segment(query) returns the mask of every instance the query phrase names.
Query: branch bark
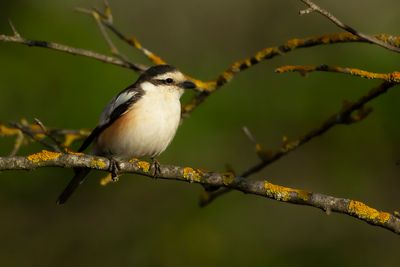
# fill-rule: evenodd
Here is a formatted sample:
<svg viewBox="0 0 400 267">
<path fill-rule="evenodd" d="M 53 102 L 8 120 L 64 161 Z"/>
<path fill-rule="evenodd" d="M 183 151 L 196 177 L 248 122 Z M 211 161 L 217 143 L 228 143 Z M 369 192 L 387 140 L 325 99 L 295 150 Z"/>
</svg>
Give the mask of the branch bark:
<svg viewBox="0 0 400 267">
<path fill-rule="evenodd" d="M 359 201 L 331 196 L 282 186 L 273 184 L 265 180 L 251 181 L 240 177 L 236 177 L 231 173 L 208 172 L 203 170 L 186 167 L 167 165 L 161 165 L 158 178 L 192 183 L 196 183 L 211 186 L 223 186 L 230 189 L 240 191 L 244 193 L 256 195 L 288 203 L 311 206 L 323 210 L 328 214 L 335 212 L 349 215 L 372 225 L 378 226 L 400 235 L 400 219 L 390 213 L 377 210 Z M 0 171 L 13 170 L 33 170 L 38 168 L 51 167 L 73 168 L 78 167 L 83 167 L 105 171 L 109 171 L 109 160 L 106 158 L 76 153 L 68 154 L 46 151 L 44 151 L 24 157 L 0 157 Z M 121 173 L 132 173 L 152 177 L 153 173 L 150 162 L 133 159 L 129 161 L 120 162 Z"/>
</svg>

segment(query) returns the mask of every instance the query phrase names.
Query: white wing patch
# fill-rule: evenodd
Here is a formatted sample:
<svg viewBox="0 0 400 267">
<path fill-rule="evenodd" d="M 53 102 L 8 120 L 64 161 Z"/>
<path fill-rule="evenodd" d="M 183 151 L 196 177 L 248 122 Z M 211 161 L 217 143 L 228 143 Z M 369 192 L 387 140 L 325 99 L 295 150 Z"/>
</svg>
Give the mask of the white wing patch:
<svg viewBox="0 0 400 267">
<path fill-rule="evenodd" d="M 137 94 L 138 94 L 138 92 L 133 90 L 127 90 L 122 92 L 111 100 L 103 110 L 101 114 L 99 122 L 99 127 L 108 123 L 110 119 L 110 116 L 115 109 L 119 106 L 123 104 L 128 101 Z"/>
</svg>

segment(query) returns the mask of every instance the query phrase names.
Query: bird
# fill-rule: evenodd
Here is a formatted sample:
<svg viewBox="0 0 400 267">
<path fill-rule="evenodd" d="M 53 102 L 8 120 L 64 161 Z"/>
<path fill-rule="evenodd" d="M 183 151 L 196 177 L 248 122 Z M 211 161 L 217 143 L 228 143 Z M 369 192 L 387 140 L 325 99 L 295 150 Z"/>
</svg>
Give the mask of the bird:
<svg viewBox="0 0 400 267">
<path fill-rule="evenodd" d="M 181 114 L 181 106 L 180 99 L 186 89 L 196 89 L 196 85 L 176 68 L 170 65 L 157 65 L 149 68 L 140 75 L 136 82 L 120 92 L 107 104 L 100 116 L 98 124 L 83 142 L 78 152 L 82 152 L 93 143 L 92 155 L 107 157 L 110 161 L 110 170 L 115 177 L 118 167 L 117 160 L 146 157 L 153 159 L 155 173 L 160 166 L 155 158 L 163 152 L 171 142 L 175 135 L 180 122 Z M 90 168 L 74 168 L 75 174 L 57 200 L 57 204 L 64 204 L 83 181 L 90 171 Z"/>
</svg>

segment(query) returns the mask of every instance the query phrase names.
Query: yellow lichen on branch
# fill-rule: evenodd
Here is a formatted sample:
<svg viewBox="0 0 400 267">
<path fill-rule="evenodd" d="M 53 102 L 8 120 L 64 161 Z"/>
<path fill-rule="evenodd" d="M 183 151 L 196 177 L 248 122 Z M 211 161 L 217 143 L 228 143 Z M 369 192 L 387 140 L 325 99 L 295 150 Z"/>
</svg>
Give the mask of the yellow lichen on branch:
<svg viewBox="0 0 400 267">
<path fill-rule="evenodd" d="M 121 36 L 126 42 L 134 47 L 140 51 L 151 61 L 155 64 L 157 65 L 168 64 L 162 58 L 154 53 L 143 47 L 141 43 L 134 37 L 126 38 L 128 37 Z"/>
<path fill-rule="evenodd" d="M 4 124 L 0 124 L 0 135 L 3 136 L 12 136 L 19 135 L 20 131 L 19 129 L 12 127 L 5 126 Z"/>
<path fill-rule="evenodd" d="M 280 67 L 275 70 L 276 74 L 277 73 L 298 72 L 303 75 L 308 73 L 317 71 L 338 73 L 347 74 L 364 78 L 369 79 L 378 79 L 390 82 L 400 83 L 400 72 L 384 73 L 376 73 L 354 68 L 341 67 L 324 65 L 320 65 L 316 66 L 312 65 L 289 65 Z"/>
<path fill-rule="evenodd" d="M 105 186 L 114 181 L 112 179 L 112 174 L 110 173 L 109 172 L 106 176 L 100 179 L 100 184 L 101 186 Z"/>
<path fill-rule="evenodd" d="M 76 152 L 71 150 L 71 149 L 67 147 L 64 149 L 65 153 L 74 155 L 79 156 L 81 156 L 86 155 L 84 153 L 80 152 Z"/>
<path fill-rule="evenodd" d="M 273 184 L 265 180 L 264 184 L 264 188 L 267 196 L 273 198 L 277 200 L 286 202 L 290 200 L 294 197 L 298 198 L 304 201 L 308 201 L 311 194 L 312 193 L 303 190 L 290 188 L 278 185 Z"/>
<path fill-rule="evenodd" d="M 137 168 L 141 170 L 142 172 L 147 173 L 150 171 L 151 165 L 149 162 L 140 160 L 136 158 L 133 158 L 129 160 L 129 164 L 130 163 L 134 164 Z"/>
<path fill-rule="evenodd" d="M 229 186 L 233 181 L 234 183 L 235 177 L 235 176 L 232 172 L 228 172 L 226 173 L 222 173 L 223 179 L 223 184 L 227 186 Z"/>
<path fill-rule="evenodd" d="M 215 90 L 217 87 L 217 82 L 215 81 L 203 81 L 192 77 L 188 75 L 185 75 L 188 79 L 194 83 L 195 83 L 196 87 L 201 91 L 211 92 Z"/>
<path fill-rule="evenodd" d="M 72 145 L 75 141 L 82 139 L 85 135 L 81 134 L 69 133 L 67 134 L 65 134 L 64 141 L 62 144 L 64 147 L 68 147 Z"/>
<path fill-rule="evenodd" d="M 360 218 L 371 222 L 375 222 L 376 221 L 382 224 L 387 222 L 390 218 L 390 214 L 386 212 L 381 212 L 368 206 L 361 202 L 353 200 L 351 200 L 348 207 L 350 213 Z"/>
<path fill-rule="evenodd" d="M 149 172 L 151 165 L 149 162 L 143 161 L 138 161 L 136 164 L 138 168 L 139 168 L 143 171 L 145 172 Z"/>
<path fill-rule="evenodd" d="M 58 158 L 63 154 L 61 153 L 48 151 L 46 150 L 42 150 L 41 152 L 33 154 L 28 156 L 27 159 L 33 162 L 34 163 L 45 161 L 54 160 Z"/>
<path fill-rule="evenodd" d="M 194 169 L 190 167 L 185 167 L 183 170 L 183 177 L 189 181 L 192 182 L 200 182 L 203 172 L 199 169 Z"/>
<path fill-rule="evenodd" d="M 94 168 L 101 169 L 105 168 L 108 165 L 105 162 L 99 159 L 92 159 L 90 163 L 90 165 L 94 167 Z"/>
</svg>

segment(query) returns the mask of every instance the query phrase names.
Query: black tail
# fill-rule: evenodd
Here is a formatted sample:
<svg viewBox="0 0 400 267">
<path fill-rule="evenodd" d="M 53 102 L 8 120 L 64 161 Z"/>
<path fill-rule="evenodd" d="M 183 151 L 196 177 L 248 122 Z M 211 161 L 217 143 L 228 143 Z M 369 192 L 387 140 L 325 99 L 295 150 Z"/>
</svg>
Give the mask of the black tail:
<svg viewBox="0 0 400 267">
<path fill-rule="evenodd" d="M 61 194 L 58 198 L 57 203 L 58 204 L 60 205 L 65 203 L 77 188 L 84 180 L 87 175 L 90 171 L 90 169 L 84 168 L 77 168 L 79 169 L 74 169 L 75 171 L 75 175 Z"/>
</svg>

